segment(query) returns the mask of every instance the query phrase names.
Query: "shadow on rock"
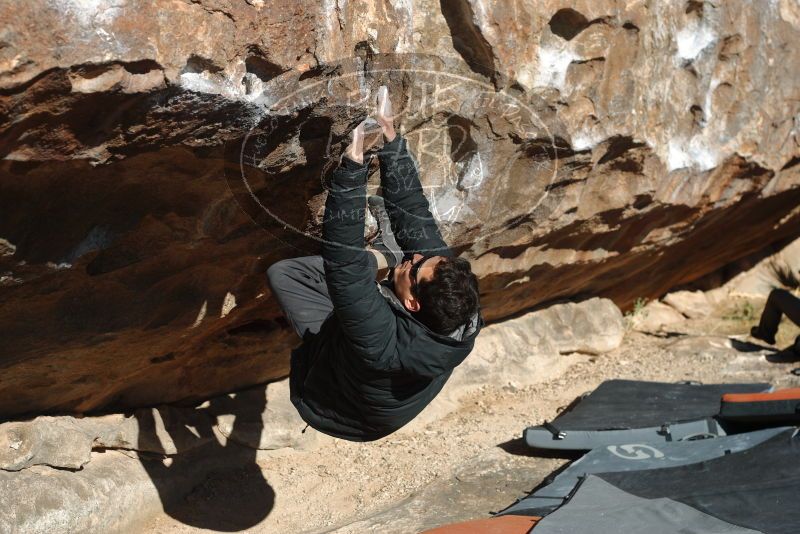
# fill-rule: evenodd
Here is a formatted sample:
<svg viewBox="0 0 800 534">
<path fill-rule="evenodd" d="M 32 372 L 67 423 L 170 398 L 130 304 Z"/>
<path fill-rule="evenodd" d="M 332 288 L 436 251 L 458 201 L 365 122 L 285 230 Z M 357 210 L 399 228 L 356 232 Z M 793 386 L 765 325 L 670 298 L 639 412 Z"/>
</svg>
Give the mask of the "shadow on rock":
<svg viewBox="0 0 800 534">
<path fill-rule="evenodd" d="M 772 347 L 750 342 L 742 341 L 734 338 L 730 338 L 731 346 L 739 352 L 766 352 L 765 356 L 766 360 L 772 363 L 790 363 L 800 361 L 800 352 L 798 349 L 798 342 L 783 349 L 776 349 Z"/>
<path fill-rule="evenodd" d="M 662 331 L 658 332 L 641 332 L 649 336 L 665 339 L 671 339 L 683 337 L 687 337 L 687 334 L 679 332 L 669 331 Z"/>
<path fill-rule="evenodd" d="M 142 464 L 158 490 L 165 514 L 190 526 L 217 531 L 235 532 L 252 527 L 267 517 L 274 505 L 275 493 L 264 478 L 256 460 L 257 449 L 239 443 L 250 443 L 252 434 L 259 435 L 263 429 L 262 415 L 266 405 L 265 391 L 263 387 L 215 398 L 200 405 L 188 416 L 170 418 L 170 411 L 161 411 L 157 408 L 137 411 L 141 443 L 160 443 L 164 454 L 150 453 L 139 453 Z M 222 433 L 214 425 L 218 416 L 232 418 L 228 432 Z"/>
<path fill-rule="evenodd" d="M 523 438 L 517 438 L 498 444 L 498 447 L 507 453 L 517 456 L 522 456 L 544 458 L 568 459 L 573 460 L 582 456 L 585 451 L 579 451 L 552 449 L 547 449 L 535 448 L 528 445 Z"/>
<path fill-rule="evenodd" d="M 759 344 L 746 341 L 742 341 L 738 339 L 730 337 L 731 347 L 739 352 L 767 352 L 774 353 L 778 351 L 771 347 Z M 771 356 L 767 356 L 768 359 Z"/>
<path fill-rule="evenodd" d="M 775 352 L 766 356 L 767 360 L 772 363 L 790 363 L 800 361 L 800 352 L 797 351 L 794 346 L 790 346 L 780 351 L 775 351 Z"/>
</svg>

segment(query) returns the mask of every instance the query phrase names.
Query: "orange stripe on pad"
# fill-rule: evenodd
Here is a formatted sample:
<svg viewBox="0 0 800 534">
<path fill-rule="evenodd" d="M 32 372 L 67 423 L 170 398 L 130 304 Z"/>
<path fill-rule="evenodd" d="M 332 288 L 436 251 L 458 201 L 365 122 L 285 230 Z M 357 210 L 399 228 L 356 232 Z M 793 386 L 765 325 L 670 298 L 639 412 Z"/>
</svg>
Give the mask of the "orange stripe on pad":
<svg viewBox="0 0 800 534">
<path fill-rule="evenodd" d="M 796 399 L 800 401 L 800 388 L 788 388 L 769 393 L 739 394 L 724 394 L 722 397 L 722 401 L 727 403 L 742 402 L 758 402 L 769 401 L 792 400 Z"/>
<path fill-rule="evenodd" d="M 468 521 L 447 525 L 422 532 L 422 534 L 528 534 L 531 530 L 541 519 L 541 517 L 510 515 Z"/>
</svg>

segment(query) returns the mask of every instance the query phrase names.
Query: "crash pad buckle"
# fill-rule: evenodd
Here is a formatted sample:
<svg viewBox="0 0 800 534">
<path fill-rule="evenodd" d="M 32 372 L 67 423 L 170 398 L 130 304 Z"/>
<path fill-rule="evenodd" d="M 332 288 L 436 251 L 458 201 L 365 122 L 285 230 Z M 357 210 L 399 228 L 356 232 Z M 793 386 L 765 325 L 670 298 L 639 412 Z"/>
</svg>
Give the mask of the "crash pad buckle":
<svg viewBox="0 0 800 534">
<path fill-rule="evenodd" d="M 554 440 L 562 440 L 566 438 L 566 432 L 560 430 L 549 422 L 545 421 L 542 426 L 542 427 L 551 432 Z"/>
</svg>

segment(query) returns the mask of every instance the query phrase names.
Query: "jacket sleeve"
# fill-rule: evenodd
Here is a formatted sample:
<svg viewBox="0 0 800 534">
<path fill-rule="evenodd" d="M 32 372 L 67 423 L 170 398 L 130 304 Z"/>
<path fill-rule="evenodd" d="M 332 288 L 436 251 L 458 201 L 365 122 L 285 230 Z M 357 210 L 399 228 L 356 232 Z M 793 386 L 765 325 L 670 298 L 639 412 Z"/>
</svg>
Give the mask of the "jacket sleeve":
<svg viewBox="0 0 800 534">
<path fill-rule="evenodd" d="M 378 154 L 380 163 L 382 191 L 395 239 L 404 252 L 412 253 L 416 252 L 446 256 L 454 256 L 442 237 L 436 221 L 431 214 L 429 203 L 423 192 L 416 163 L 407 149 L 407 140 L 398 133 L 392 141 L 384 144 Z"/>
<path fill-rule="evenodd" d="M 353 348 L 368 364 L 380 368 L 387 366 L 395 348 L 396 332 L 396 319 L 390 307 L 376 287 L 377 261 L 365 248 L 364 234 L 368 164 L 361 165 L 343 156 L 341 165 L 334 171 L 327 197 L 323 226 L 323 238 L 322 255 L 327 285 L 334 309 L 334 313 Z"/>
</svg>

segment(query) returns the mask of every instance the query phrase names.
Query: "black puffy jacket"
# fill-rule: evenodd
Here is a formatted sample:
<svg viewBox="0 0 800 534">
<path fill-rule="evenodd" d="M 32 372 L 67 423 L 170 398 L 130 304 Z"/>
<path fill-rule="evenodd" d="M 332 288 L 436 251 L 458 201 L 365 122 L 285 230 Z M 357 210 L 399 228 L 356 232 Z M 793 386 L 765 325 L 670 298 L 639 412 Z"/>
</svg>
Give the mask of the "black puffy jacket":
<svg viewBox="0 0 800 534">
<path fill-rule="evenodd" d="M 290 384 L 291 399 L 304 420 L 317 430 L 336 437 L 356 441 L 369 441 L 384 437 L 411 421 L 440 391 L 456 366 L 467 357 L 484 322 L 479 311 L 464 325 L 449 335 L 435 334 L 407 311 L 392 290 L 391 281 L 375 282 L 377 266 L 373 255 L 365 250 L 364 233 L 366 182 L 369 167 L 345 158 L 333 175 L 328 193 L 323 230 L 323 257 L 327 284 L 334 309 L 317 334 L 307 335 L 302 345 L 292 352 Z M 406 148 L 406 140 L 399 135 L 390 143 L 386 143 L 379 153 L 383 194 L 397 242 L 407 252 L 427 251 L 434 254 L 452 256 L 439 231 L 421 187 L 415 163 Z"/>
</svg>

